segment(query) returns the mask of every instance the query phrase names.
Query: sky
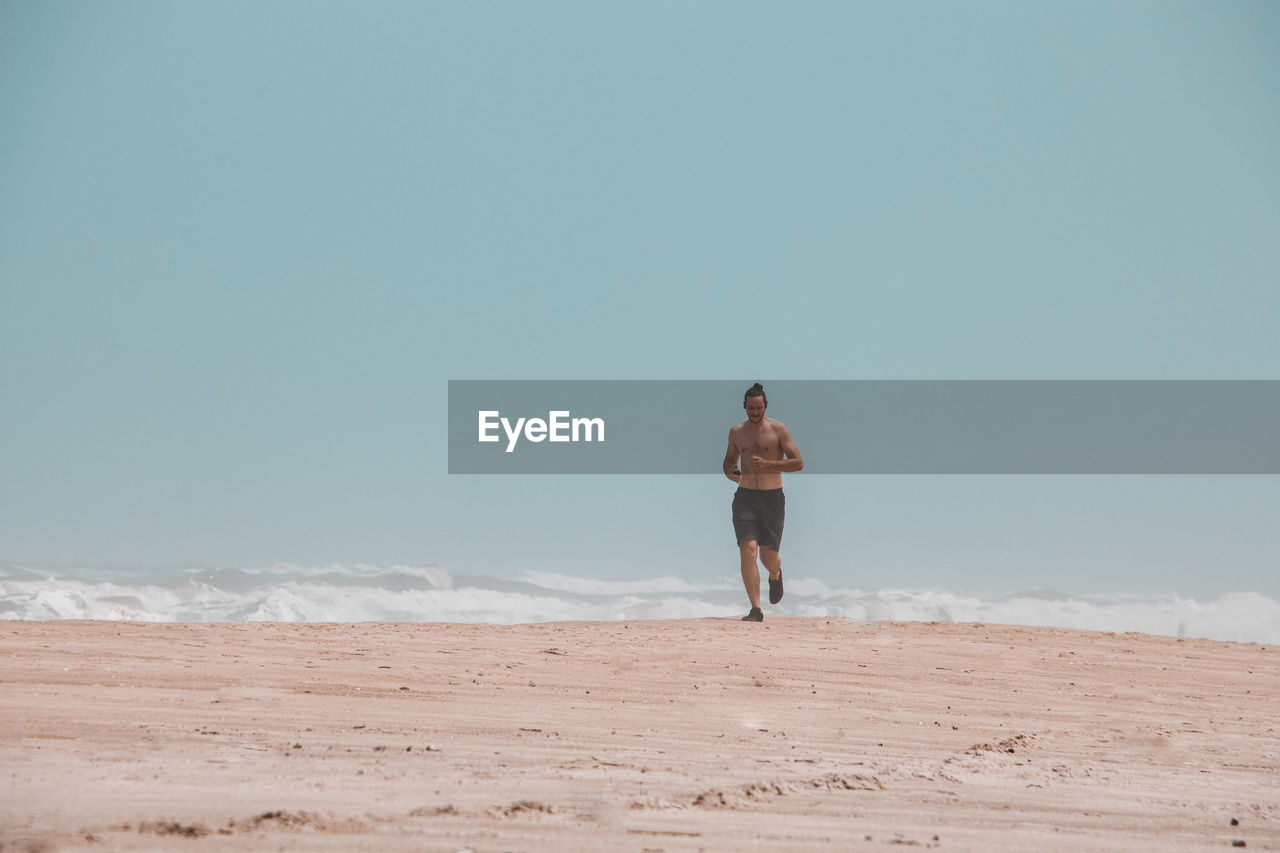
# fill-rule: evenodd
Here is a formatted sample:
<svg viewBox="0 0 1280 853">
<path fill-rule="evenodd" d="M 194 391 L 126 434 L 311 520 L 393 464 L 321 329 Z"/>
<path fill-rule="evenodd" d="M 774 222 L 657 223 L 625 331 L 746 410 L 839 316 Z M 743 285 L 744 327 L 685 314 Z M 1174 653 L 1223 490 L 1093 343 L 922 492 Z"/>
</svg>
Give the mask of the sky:
<svg viewBox="0 0 1280 853">
<path fill-rule="evenodd" d="M 742 379 L 965 379 L 1280 379 L 1280 6 L 1269 2 L 332 3 L 0 2 L 0 17 L 0 561 L 92 564 L 439 563 L 452 572 L 509 576 L 525 569 L 622 580 L 664 575 L 703 579 L 736 573 L 727 482 L 711 458 L 707 476 L 466 477 L 446 474 L 448 379 Z M 784 567 L 835 587 L 1175 594 L 1208 598 L 1239 590 L 1280 596 L 1280 484 L 1275 477 L 860 477 L 789 474 Z M 725 428 L 743 417 L 737 399 L 725 401 Z M 773 399 L 769 414 L 786 422 L 785 400 Z"/>
</svg>

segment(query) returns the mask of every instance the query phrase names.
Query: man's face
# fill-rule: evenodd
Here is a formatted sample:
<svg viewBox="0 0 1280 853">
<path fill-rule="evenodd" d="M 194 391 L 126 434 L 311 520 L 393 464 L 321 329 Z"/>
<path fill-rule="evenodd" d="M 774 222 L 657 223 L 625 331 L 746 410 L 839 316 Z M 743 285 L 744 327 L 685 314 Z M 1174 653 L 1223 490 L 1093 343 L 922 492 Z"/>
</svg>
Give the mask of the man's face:
<svg viewBox="0 0 1280 853">
<path fill-rule="evenodd" d="M 766 403 L 762 397 L 755 396 L 746 398 L 744 405 L 746 411 L 750 422 L 756 424 L 760 423 L 764 416 L 766 408 Z"/>
</svg>

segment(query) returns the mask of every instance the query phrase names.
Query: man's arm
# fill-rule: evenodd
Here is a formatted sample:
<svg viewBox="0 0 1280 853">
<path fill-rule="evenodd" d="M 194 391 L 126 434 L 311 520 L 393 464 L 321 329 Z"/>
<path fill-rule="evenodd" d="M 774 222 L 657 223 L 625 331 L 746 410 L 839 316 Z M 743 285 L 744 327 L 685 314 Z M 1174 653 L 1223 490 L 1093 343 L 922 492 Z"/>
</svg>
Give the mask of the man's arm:
<svg viewBox="0 0 1280 853">
<path fill-rule="evenodd" d="M 722 466 L 723 472 L 727 478 L 736 483 L 741 481 L 741 473 L 738 467 L 740 453 L 734 441 L 733 432 L 733 427 L 729 433 L 728 448 Z"/>
<path fill-rule="evenodd" d="M 757 456 L 752 456 L 752 468 L 758 470 L 769 470 L 783 472 L 796 472 L 802 470 L 804 466 L 803 458 L 789 430 L 784 424 L 778 423 L 776 428 L 778 432 L 779 444 L 786 458 L 775 460 L 767 459 Z"/>
</svg>

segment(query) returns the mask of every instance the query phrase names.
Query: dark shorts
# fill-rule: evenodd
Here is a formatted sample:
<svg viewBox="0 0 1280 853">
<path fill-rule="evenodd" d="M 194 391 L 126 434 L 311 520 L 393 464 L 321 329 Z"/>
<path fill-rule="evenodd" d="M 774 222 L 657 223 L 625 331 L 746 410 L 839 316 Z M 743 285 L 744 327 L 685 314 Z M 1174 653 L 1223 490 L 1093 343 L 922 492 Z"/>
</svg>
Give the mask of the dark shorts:
<svg viewBox="0 0 1280 853">
<path fill-rule="evenodd" d="M 780 549 L 785 516 L 785 498 L 782 488 L 766 490 L 739 488 L 734 495 L 732 506 L 732 519 L 738 543 L 754 539 L 760 546 L 776 550 Z"/>
</svg>

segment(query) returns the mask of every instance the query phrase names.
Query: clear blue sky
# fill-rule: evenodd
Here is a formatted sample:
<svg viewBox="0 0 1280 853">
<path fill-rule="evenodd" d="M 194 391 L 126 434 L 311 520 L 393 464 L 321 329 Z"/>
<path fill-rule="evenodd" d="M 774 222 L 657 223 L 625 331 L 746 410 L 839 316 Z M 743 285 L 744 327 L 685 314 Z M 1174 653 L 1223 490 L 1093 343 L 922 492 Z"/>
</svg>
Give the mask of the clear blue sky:
<svg viewBox="0 0 1280 853">
<path fill-rule="evenodd" d="M 446 475 L 445 388 L 449 378 L 742 378 L 1224 378 L 1280 378 L 1280 5 L 1271 2 L 869 3 L 83 3 L 6 0 L 0 17 L 0 560 L 105 563 L 440 562 L 454 572 L 508 574 L 524 568 L 600 577 L 717 576 L 735 572 L 727 480 L 703 477 L 460 478 Z M 944 586 L 961 589 L 1280 594 L 1280 482 L 1275 478 L 827 478 L 807 472 L 792 478 L 784 565 L 834 586 Z M 741 411 L 726 400 L 726 428 Z"/>
</svg>

